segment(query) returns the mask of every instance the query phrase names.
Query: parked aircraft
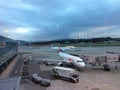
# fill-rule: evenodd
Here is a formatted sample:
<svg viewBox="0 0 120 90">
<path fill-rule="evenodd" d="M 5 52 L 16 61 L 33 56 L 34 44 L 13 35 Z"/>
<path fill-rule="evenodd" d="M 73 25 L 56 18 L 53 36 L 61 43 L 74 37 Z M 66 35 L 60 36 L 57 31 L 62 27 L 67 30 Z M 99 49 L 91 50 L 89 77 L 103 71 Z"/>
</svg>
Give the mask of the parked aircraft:
<svg viewBox="0 0 120 90">
<path fill-rule="evenodd" d="M 65 47 L 51 47 L 51 49 L 59 51 L 57 50 L 61 49 L 63 51 L 73 49 L 71 48 L 76 48 L 73 46 L 67 46 Z"/>
<path fill-rule="evenodd" d="M 59 51 L 58 55 L 63 59 L 61 60 L 57 60 L 43 59 L 35 59 L 38 60 L 50 62 L 57 62 L 55 61 L 59 62 L 57 65 L 61 66 L 65 63 L 71 64 L 78 68 L 78 69 L 83 68 L 85 67 L 85 63 L 83 59 L 82 59 L 78 56 L 70 54 L 68 54 L 64 52 L 63 51 L 61 48 L 62 47 L 59 47 Z"/>
<path fill-rule="evenodd" d="M 58 55 L 64 60 L 62 61 L 66 61 L 68 63 L 72 64 L 77 67 L 80 68 L 84 68 L 85 66 L 85 61 L 84 63 L 83 59 L 80 58 L 80 57 L 69 54 L 63 52 L 59 52 Z M 59 65 L 61 64 L 62 66 L 62 62 L 60 62 Z"/>
</svg>

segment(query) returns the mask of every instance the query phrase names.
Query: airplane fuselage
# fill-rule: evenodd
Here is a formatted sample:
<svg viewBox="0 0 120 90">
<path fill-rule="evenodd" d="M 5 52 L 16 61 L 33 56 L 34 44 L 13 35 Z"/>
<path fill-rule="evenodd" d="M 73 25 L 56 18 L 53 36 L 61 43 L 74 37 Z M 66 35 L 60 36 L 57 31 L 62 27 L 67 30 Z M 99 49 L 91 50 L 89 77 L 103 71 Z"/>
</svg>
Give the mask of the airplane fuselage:
<svg viewBox="0 0 120 90">
<path fill-rule="evenodd" d="M 85 66 L 85 62 L 83 61 L 84 60 L 79 57 L 68 54 L 66 53 L 60 52 L 58 53 L 60 57 L 61 57 L 65 60 L 67 60 L 67 63 L 71 63 L 76 66 L 80 68 L 86 67 Z"/>
</svg>

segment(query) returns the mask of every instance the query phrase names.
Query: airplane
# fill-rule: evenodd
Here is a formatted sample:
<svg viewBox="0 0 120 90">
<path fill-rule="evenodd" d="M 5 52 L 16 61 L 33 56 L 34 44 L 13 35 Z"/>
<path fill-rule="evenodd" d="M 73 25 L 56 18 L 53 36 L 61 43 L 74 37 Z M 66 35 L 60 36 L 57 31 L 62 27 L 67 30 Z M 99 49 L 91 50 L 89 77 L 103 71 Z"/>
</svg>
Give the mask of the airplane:
<svg viewBox="0 0 120 90">
<path fill-rule="evenodd" d="M 58 52 L 59 48 L 61 48 L 62 51 L 69 50 L 76 47 L 72 46 L 65 46 L 67 47 L 51 47 L 51 49 L 56 50 L 57 50 Z"/>
<path fill-rule="evenodd" d="M 71 64 L 78 68 L 79 71 L 80 69 L 85 67 L 85 63 L 83 59 L 82 59 L 78 56 L 72 54 L 68 54 L 62 51 L 61 47 L 59 47 L 59 51 L 58 55 L 63 59 L 61 60 L 56 60 L 44 59 L 35 59 L 38 60 L 50 62 L 56 62 L 56 61 L 59 63 L 56 65 L 61 66 L 65 64 L 63 63 Z"/>
<path fill-rule="evenodd" d="M 78 56 L 77 56 L 70 54 L 65 53 L 61 51 L 57 54 L 60 56 L 60 57 L 64 59 L 65 62 L 66 60 L 66 62 L 71 64 L 77 67 L 78 67 L 78 69 L 86 67 L 85 66 L 85 62 L 82 60 L 84 59 L 82 59 Z M 60 65 L 61 64 L 62 66 L 62 62 L 59 62 L 58 65 Z"/>
</svg>

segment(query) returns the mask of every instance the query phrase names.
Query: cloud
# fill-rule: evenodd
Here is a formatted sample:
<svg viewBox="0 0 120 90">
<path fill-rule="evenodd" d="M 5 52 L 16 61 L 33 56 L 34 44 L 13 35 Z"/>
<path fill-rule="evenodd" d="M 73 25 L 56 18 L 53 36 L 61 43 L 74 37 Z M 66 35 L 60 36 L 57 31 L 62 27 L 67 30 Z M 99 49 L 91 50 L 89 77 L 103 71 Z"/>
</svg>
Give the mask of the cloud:
<svg viewBox="0 0 120 90">
<path fill-rule="evenodd" d="M 2 0 L 0 3 L 0 24 L 0 33 L 3 34 L 2 32 L 7 29 L 10 33 L 9 35 L 13 38 L 15 38 L 15 33 L 17 37 L 17 39 L 28 40 L 46 40 L 68 38 L 74 37 L 73 36 L 78 33 L 80 37 L 84 37 L 84 35 L 88 37 L 106 36 L 110 36 L 115 37 L 119 35 L 118 31 L 120 27 L 119 28 L 120 22 L 120 1 L 118 0 L 76 0 L 72 1 L 68 0 L 46 0 L 48 1 L 42 0 Z M 25 33 L 19 33 L 21 32 L 19 31 L 23 32 Z M 98 36 L 97 32 L 98 33 L 100 34 Z M 27 31 L 26 33 L 23 31 Z M 79 33 L 83 33 L 84 34 L 81 34 Z M 115 33 L 117 31 L 118 33 Z M 28 38 L 25 37 L 27 36 Z"/>
<path fill-rule="evenodd" d="M 82 30 L 78 32 L 74 33 L 73 32 L 70 36 L 73 38 L 88 38 L 101 37 L 119 37 L 120 36 L 119 29 L 120 31 L 120 26 L 118 25 L 119 26 L 115 25 L 114 25 L 112 26 L 107 26 L 95 27 L 91 27 L 93 28 L 86 29 L 82 31 Z"/>
</svg>

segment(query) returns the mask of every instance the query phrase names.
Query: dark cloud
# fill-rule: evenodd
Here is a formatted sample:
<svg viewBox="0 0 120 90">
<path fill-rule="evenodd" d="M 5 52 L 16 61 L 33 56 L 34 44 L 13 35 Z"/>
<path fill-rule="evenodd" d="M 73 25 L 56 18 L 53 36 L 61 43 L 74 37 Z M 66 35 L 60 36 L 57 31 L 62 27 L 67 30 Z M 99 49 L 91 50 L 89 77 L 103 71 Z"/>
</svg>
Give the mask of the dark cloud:
<svg viewBox="0 0 120 90">
<path fill-rule="evenodd" d="M 120 26 L 120 1 L 118 0 L 72 0 L 74 1 L 66 0 L 3 0 L 1 1 L 0 2 L 0 24 L 1 22 L 0 27 L 0 31 L 1 35 L 4 35 L 4 30 L 8 30 L 9 32 L 8 36 L 15 39 L 30 40 L 47 40 L 56 39 L 69 38 L 73 38 L 79 35 L 79 39 L 83 33 L 86 37 L 90 38 L 91 37 L 104 36 L 119 37 L 120 33 L 114 33 L 120 29 L 119 24 Z M 109 29 L 111 31 L 108 33 Z M 97 32 L 98 33 L 100 34 L 98 36 Z"/>
</svg>

